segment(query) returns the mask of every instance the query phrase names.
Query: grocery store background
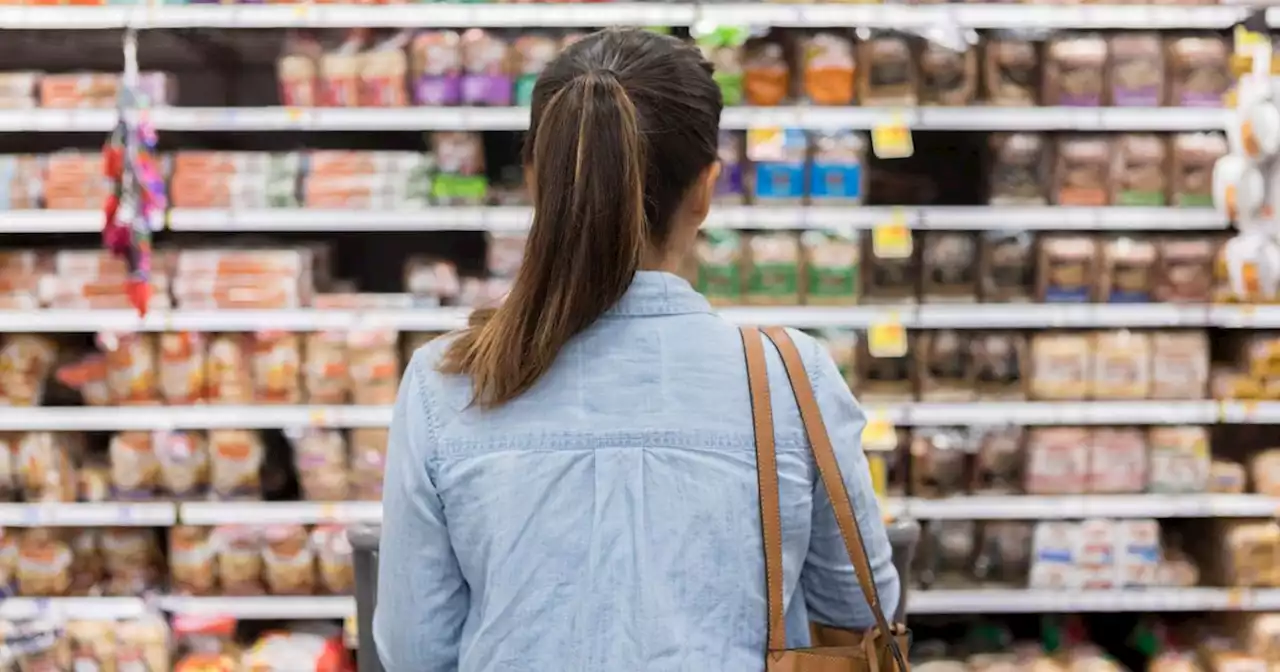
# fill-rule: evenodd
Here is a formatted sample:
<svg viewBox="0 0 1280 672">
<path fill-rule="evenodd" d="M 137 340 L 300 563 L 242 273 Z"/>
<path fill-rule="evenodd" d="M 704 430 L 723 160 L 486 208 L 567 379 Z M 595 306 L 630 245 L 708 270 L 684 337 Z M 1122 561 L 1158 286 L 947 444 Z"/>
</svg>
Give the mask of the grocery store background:
<svg viewBox="0 0 1280 672">
<path fill-rule="evenodd" d="M 82 0 L 69 5 L 0 3 L 0 592 L 0 665 L 145 660 L 152 670 L 182 669 L 215 655 L 276 670 L 322 669 L 354 641 L 352 551 L 343 526 L 377 521 L 387 425 L 402 366 L 415 346 L 464 323 L 469 307 L 500 298 L 519 264 L 529 213 L 517 163 L 530 83 L 566 41 L 596 26 L 648 26 L 697 40 L 712 58 L 727 99 L 722 150 L 726 179 L 688 276 L 733 322 L 797 326 L 824 339 L 870 416 L 865 441 L 887 515 L 921 522 L 908 602 L 917 660 L 951 660 L 974 669 L 999 662 L 973 655 L 1016 650 L 1067 662 L 1103 652 L 1128 669 L 1195 659 L 1208 669 L 1233 659 L 1280 661 L 1280 431 L 1280 306 L 1267 306 L 1266 269 L 1255 292 L 1249 263 L 1212 173 L 1232 147 L 1233 89 L 1277 16 L 1257 7 L 1208 4 L 369 4 L 99 4 Z M 138 92 L 158 133 L 168 215 L 159 217 L 146 317 L 130 306 L 126 264 L 103 249 L 103 144 L 117 122 L 126 41 L 137 41 Z"/>
</svg>

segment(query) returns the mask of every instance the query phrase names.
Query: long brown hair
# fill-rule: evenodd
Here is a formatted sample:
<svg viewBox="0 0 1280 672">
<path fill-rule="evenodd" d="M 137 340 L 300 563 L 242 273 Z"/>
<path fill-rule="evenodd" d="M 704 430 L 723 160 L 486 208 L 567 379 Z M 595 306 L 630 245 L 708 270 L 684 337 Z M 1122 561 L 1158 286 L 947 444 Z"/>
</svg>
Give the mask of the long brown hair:
<svg viewBox="0 0 1280 672">
<path fill-rule="evenodd" d="M 566 343 L 601 317 L 626 292 L 647 250 L 664 248 L 670 234 L 672 217 L 691 186 L 716 159 L 719 118 L 723 104 L 709 64 L 696 48 L 679 40 L 640 30 L 605 30 L 582 39 L 565 50 L 542 74 L 533 90 L 531 127 L 525 139 L 522 158 L 530 176 L 534 215 L 522 265 L 507 299 L 495 310 L 474 312 L 470 326 L 449 345 L 439 368 L 443 373 L 470 375 L 474 390 L 473 402 L 486 409 L 502 405 L 530 389 L 550 367 Z"/>
</svg>

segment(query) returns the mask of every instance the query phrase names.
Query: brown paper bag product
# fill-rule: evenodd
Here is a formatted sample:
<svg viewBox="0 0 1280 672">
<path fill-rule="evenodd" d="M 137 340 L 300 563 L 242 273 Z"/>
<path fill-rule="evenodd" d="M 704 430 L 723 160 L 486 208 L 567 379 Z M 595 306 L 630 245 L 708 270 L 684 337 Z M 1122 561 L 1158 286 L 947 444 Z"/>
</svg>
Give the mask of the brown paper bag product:
<svg viewBox="0 0 1280 672">
<path fill-rule="evenodd" d="M 1109 205 L 1110 201 L 1110 188 L 1109 183 L 1112 173 L 1113 149 L 1111 140 L 1101 136 L 1066 136 L 1057 141 L 1053 197 L 1056 205 L 1097 207 Z"/>
<path fill-rule="evenodd" d="M 746 41 L 744 48 L 743 73 L 744 83 L 744 96 L 748 105 L 775 106 L 783 104 L 789 97 L 791 88 L 790 69 L 787 62 L 783 45 L 779 42 L 768 38 L 759 38 Z"/>
<path fill-rule="evenodd" d="M 1167 205 L 1169 165 L 1167 145 L 1164 139 L 1153 134 L 1127 134 L 1117 138 L 1113 159 L 1111 203 L 1117 205 L 1160 207 Z"/>
<path fill-rule="evenodd" d="M 1120 33 L 1110 36 L 1110 104 L 1119 107 L 1160 107 L 1165 100 L 1166 78 L 1165 52 L 1160 33 L 1150 32 L 1135 33 Z"/>
<path fill-rule="evenodd" d="M 1029 395 L 1032 400 L 1063 401 L 1087 399 L 1093 386 L 1094 375 L 1093 370 L 1092 342 L 1089 336 L 1083 334 L 1063 333 L 1038 333 L 1032 336 L 1030 344 L 1031 375 Z"/>
<path fill-rule="evenodd" d="M 1221 107 L 1232 82 L 1229 66 L 1229 49 L 1224 38 L 1214 35 L 1170 38 L 1167 43 L 1167 61 L 1169 65 L 1169 104 L 1178 107 Z"/>
<path fill-rule="evenodd" d="M 1147 399 L 1150 394 L 1152 375 L 1152 349 L 1150 335 L 1126 330 L 1097 332 L 1093 338 L 1093 363 L 1092 398 L 1098 400 Z"/>
<path fill-rule="evenodd" d="M 1037 294 L 1036 255 L 1033 236 L 1027 232 L 1007 231 L 990 231 L 981 233 L 979 289 L 982 301 L 992 303 L 1030 302 Z"/>
<path fill-rule="evenodd" d="M 974 379 L 977 397 L 984 400 L 1021 400 L 1026 398 L 1027 375 L 1025 370 L 1027 361 L 1027 345 L 1025 336 L 1011 332 L 990 332 L 976 334 L 970 338 L 971 356 L 975 367 Z"/>
<path fill-rule="evenodd" d="M 751 305 L 777 306 L 782 305 L 799 305 L 801 301 L 801 252 L 798 238 L 792 233 L 757 233 L 747 236 L 747 267 L 746 304 Z"/>
<path fill-rule="evenodd" d="M 1218 159 L 1227 154 L 1228 148 L 1224 135 L 1218 133 L 1184 133 L 1174 135 L 1171 144 L 1171 205 L 1178 207 L 1213 207 L 1212 179 L 1213 168 Z"/>
<path fill-rule="evenodd" d="M 1045 106 L 1095 107 L 1103 105 L 1106 91 L 1107 40 L 1099 35 L 1068 35 L 1051 39 L 1046 47 L 1042 99 Z"/>
<path fill-rule="evenodd" d="M 912 46 L 906 37 L 895 35 L 874 35 L 858 44 L 859 81 L 858 98 L 863 106 L 913 106 L 917 104 L 917 74 Z"/>
<path fill-rule="evenodd" d="M 857 304 L 861 288 L 860 275 L 861 244 L 857 234 L 845 235 L 837 233 L 812 230 L 800 234 L 804 282 L 803 291 L 805 303 L 809 305 L 852 305 Z"/>
<path fill-rule="evenodd" d="M 857 366 L 859 387 L 856 391 L 860 400 L 867 402 L 888 403 L 911 401 L 915 399 L 917 361 L 910 343 L 905 355 L 901 357 L 884 358 L 874 357 L 870 354 L 866 338 L 858 340 Z"/>
<path fill-rule="evenodd" d="M 1149 240 L 1126 237 L 1117 237 L 1102 243 L 1103 263 L 1098 289 L 1098 300 L 1107 303 L 1150 303 L 1153 299 L 1158 270 L 1156 245 Z"/>
<path fill-rule="evenodd" d="M 1037 293 L 1040 301 L 1048 303 L 1088 303 L 1094 295 L 1095 282 L 1101 269 L 1098 262 L 1098 247 L 1095 240 L 1084 236 L 1054 235 L 1041 238 L 1038 259 L 1038 272 Z"/>
<path fill-rule="evenodd" d="M 803 92 L 809 102 L 819 105 L 850 105 L 854 102 L 856 66 L 855 48 L 851 36 L 833 31 L 822 31 L 800 39 L 800 58 L 802 73 Z"/>
<path fill-rule="evenodd" d="M 1207 334 L 1202 331 L 1159 331 L 1152 334 L 1152 372 L 1151 399 L 1177 399 L 1192 400 L 1205 398 L 1207 392 L 1209 375 L 1209 343 Z"/>
<path fill-rule="evenodd" d="M 976 399 L 976 368 L 969 336 L 961 331 L 944 329 L 924 332 L 916 339 L 917 370 L 919 374 L 920 400 L 928 402 L 966 402 Z"/>
<path fill-rule="evenodd" d="M 1010 36 L 997 36 L 986 41 L 983 62 L 983 79 L 985 86 L 985 98 L 992 106 L 1035 106 L 1038 102 L 1040 58 L 1036 43 Z"/>
<path fill-rule="evenodd" d="M 963 50 L 956 50 L 933 41 L 926 41 L 920 52 L 920 104 L 925 105 L 952 106 L 966 106 L 972 104 L 977 94 L 978 76 L 978 54 L 975 47 L 968 46 Z"/>
<path fill-rule="evenodd" d="M 880 258 L 875 255 L 871 232 L 864 232 L 862 246 L 864 257 L 862 265 L 864 303 L 873 304 L 914 304 L 919 300 L 920 262 L 921 256 L 918 242 L 913 245 L 913 254 L 904 258 Z"/>
<path fill-rule="evenodd" d="M 990 172 L 990 204 L 997 206 L 1038 206 L 1048 204 L 1046 187 L 1049 183 L 1053 165 L 1050 159 L 1048 143 L 1043 135 L 1032 133 L 995 133 L 989 139 L 993 160 Z"/>
<path fill-rule="evenodd" d="M 911 494 L 918 497 L 935 498 L 966 494 L 973 479 L 974 457 L 977 447 L 966 431 L 958 428 L 919 428 L 913 431 L 910 449 L 911 463 Z"/>
<path fill-rule="evenodd" d="M 963 303 L 976 302 L 978 291 L 979 253 L 977 236 L 969 232 L 937 232 L 923 233 L 922 265 L 924 270 L 921 292 L 923 301 L 933 303 Z"/>
</svg>

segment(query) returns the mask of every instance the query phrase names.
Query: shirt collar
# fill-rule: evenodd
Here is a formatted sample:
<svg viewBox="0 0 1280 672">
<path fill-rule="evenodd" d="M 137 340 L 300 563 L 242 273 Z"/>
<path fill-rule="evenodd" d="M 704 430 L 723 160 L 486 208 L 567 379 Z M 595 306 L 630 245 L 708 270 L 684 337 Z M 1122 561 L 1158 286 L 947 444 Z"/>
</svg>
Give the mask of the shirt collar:
<svg viewBox="0 0 1280 672">
<path fill-rule="evenodd" d="M 687 281 L 674 274 L 658 271 L 638 271 L 628 289 L 622 297 L 606 314 L 614 316 L 644 316 L 669 315 L 711 312 L 710 304 L 701 294 L 697 293 Z"/>
</svg>

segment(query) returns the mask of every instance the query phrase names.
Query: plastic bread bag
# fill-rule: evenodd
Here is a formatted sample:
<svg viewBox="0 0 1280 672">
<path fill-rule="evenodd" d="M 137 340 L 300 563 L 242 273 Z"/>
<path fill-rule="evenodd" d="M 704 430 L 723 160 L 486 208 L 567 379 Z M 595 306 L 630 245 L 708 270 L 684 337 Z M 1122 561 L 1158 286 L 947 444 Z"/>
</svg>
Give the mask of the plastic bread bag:
<svg viewBox="0 0 1280 672">
<path fill-rule="evenodd" d="M 169 573 L 174 593 L 182 595 L 216 595 L 218 577 L 215 568 L 218 552 L 213 539 L 211 528 L 180 525 L 170 529 L 169 540 Z"/>
<path fill-rule="evenodd" d="M 260 332 L 253 335 L 250 361 L 255 403 L 296 404 L 302 400 L 302 392 L 300 375 L 302 351 L 301 338 L 297 333 L 277 332 Z"/>
<path fill-rule="evenodd" d="M 342 433 L 335 430 L 307 428 L 286 431 L 286 436 L 292 445 L 295 469 L 297 473 L 303 498 L 312 501 L 346 501 L 348 492 L 349 461 L 346 441 Z"/>
<path fill-rule="evenodd" d="M 327 593 L 338 595 L 350 594 L 354 589 L 355 582 L 353 562 L 353 548 L 347 536 L 345 527 L 338 525 L 319 525 L 312 532 L 312 544 L 315 550 L 319 585 Z"/>
<path fill-rule="evenodd" d="M 210 474 L 211 494 L 220 499 L 256 499 L 260 497 L 262 485 L 260 471 L 264 461 L 265 449 L 257 433 L 250 430 L 213 430 L 209 432 Z"/>
<path fill-rule="evenodd" d="M 213 532 L 211 537 L 214 548 L 218 551 L 218 558 L 216 563 L 218 583 L 223 594 L 245 596 L 260 595 L 265 592 L 262 580 L 263 574 L 263 561 L 262 554 L 264 546 L 262 530 L 252 526 L 232 526 L 218 526 Z"/>
<path fill-rule="evenodd" d="M 155 453 L 152 436 L 149 432 L 130 431 L 118 433 L 111 438 L 108 448 L 110 458 L 111 482 L 113 493 L 117 498 L 125 500 L 148 500 L 154 496 L 159 485 L 161 468 Z"/>
<path fill-rule="evenodd" d="M 199 498 L 208 492 L 210 474 L 210 460 L 206 438 L 202 435 L 194 432 L 156 432 L 153 436 L 154 453 L 159 466 L 159 483 L 161 491 L 175 499 L 188 500 Z"/>
<path fill-rule="evenodd" d="M 98 345 L 103 349 L 107 368 L 107 383 L 115 403 L 123 405 L 146 405 L 155 404 L 159 402 L 157 344 L 153 334 L 99 334 Z"/>
<path fill-rule="evenodd" d="M 300 525 L 272 525 L 264 529 L 263 564 L 263 574 L 268 591 L 276 595 L 308 595 L 315 592 L 316 579 L 315 555 L 308 532 Z"/>
<path fill-rule="evenodd" d="M 205 340 L 203 334 L 196 332 L 172 332 L 161 334 L 159 344 L 160 367 L 159 384 L 161 395 L 167 405 L 183 405 L 196 403 L 204 400 L 206 389 L 206 361 Z"/>
<path fill-rule="evenodd" d="M 40 405 L 43 400 L 45 384 L 57 355 L 55 342 L 43 337 L 19 334 L 0 339 L 0 405 L 27 407 Z"/>
</svg>

